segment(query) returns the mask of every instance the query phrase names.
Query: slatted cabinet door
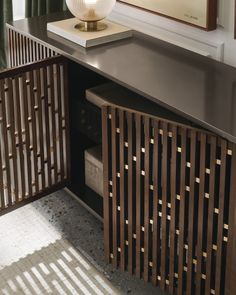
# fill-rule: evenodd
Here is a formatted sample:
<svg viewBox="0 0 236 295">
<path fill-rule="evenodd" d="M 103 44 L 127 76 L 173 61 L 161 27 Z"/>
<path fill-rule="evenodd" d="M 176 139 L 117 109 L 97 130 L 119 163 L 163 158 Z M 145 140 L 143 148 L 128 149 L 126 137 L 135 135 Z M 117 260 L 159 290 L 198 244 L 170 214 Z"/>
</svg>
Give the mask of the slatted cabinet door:
<svg viewBox="0 0 236 295">
<path fill-rule="evenodd" d="M 66 77 L 66 60 L 62 57 L 58 56 L 45 60 L 0 72 L 0 214 L 4 213 L 19 205 L 33 200 L 55 190 L 65 186 L 69 176 L 68 117 L 68 109 Z"/>
<path fill-rule="evenodd" d="M 211 133 L 145 114 L 115 106 L 104 106 L 102 111 L 103 129 L 104 194 L 104 229 L 105 253 L 107 260 L 114 265 L 158 286 L 172 294 L 208 295 L 213 294 L 222 295 L 235 293 L 235 245 L 235 236 L 236 152 L 235 145 Z"/>
</svg>

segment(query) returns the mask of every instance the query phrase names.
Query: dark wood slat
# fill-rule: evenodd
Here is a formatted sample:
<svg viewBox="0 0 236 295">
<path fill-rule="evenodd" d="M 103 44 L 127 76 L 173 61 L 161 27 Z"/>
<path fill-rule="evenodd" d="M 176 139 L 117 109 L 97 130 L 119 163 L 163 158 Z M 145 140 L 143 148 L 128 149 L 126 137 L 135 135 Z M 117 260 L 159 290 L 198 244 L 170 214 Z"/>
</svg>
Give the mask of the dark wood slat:
<svg viewBox="0 0 236 295">
<path fill-rule="evenodd" d="M 56 78 L 57 83 L 57 87 L 58 103 L 58 117 L 59 135 L 59 149 L 60 166 L 61 180 L 63 180 L 65 175 L 64 167 L 63 152 L 63 144 L 62 140 L 63 136 L 62 123 L 62 102 L 61 83 L 61 73 L 60 66 L 58 63 L 56 66 L 56 74 L 57 80 Z"/>
<path fill-rule="evenodd" d="M 134 212 L 133 201 L 133 171 L 133 114 L 129 112 L 125 114 L 127 114 L 128 134 L 128 168 L 129 166 L 128 175 L 128 270 L 130 274 L 133 274 L 134 269 L 133 266 L 134 263 L 133 258 L 133 251 L 134 253 L 133 244 L 133 236 L 134 228 L 135 228 L 133 223 L 134 215 L 133 210 Z"/>
<path fill-rule="evenodd" d="M 211 275 L 214 270 L 212 268 L 212 256 L 213 234 L 213 227 L 214 209 L 215 187 L 215 181 L 216 159 L 216 138 L 212 136 L 210 139 L 211 146 L 210 165 L 210 172 L 211 170 L 210 177 L 209 199 L 208 209 L 208 213 L 207 242 L 207 251 L 206 272 L 206 278 L 205 294 L 210 294 L 211 288 Z"/>
<path fill-rule="evenodd" d="M 150 208 L 150 179 L 149 175 L 150 167 L 150 120 L 146 115 L 144 118 L 144 123 L 145 149 L 144 162 L 145 168 L 144 193 L 144 252 L 144 281 L 147 282 L 149 281 L 149 259 L 150 253 L 149 255 L 150 241 L 150 218 L 149 214 Z"/>
<path fill-rule="evenodd" d="M 35 189 L 35 193 L 38 193 L 39 191 L 39 187 L 38 172 L 39 168 L 38 165 L 38 161 L 37 154 L 39 150 L 37 142 L 37 134 L 36 121 L 36 117 L 35 112 L 37 112 L 37 109 L 36 111 L 35 107 L 37 103 L 35 100 L 34 89 L 34 74 L 32 71 L 29 73 L 30 87 L 31 105 L 31 109 L 32 127 L 32 142 L 33 152 L 32 150 L 33 156 L 34 175 Z"/>
<path fill-rule="evenodd" d="M 112 166 L 112 215 L 113 235 L 113 256 L 112 263 L 114 267 L 118 267 L 117 246 L 117 237 L 118 229 L 117 231 L 118 223 L 117 225 L 118 220 L 117 213 L 117 157 L 116 159 L 118 145 L 116 135 L 116 130 L 117 126 L 116 122 L 117 118 L 117 114 L 116 110 L 113 106 L 111 109 L 111 117 L 112 115 L 111 122 L 112 142 L 112 154 L 114 158 L 113 157 Z"/>
<path fill-rule="evenodd" d="M 172 128 L 172 132 L 171 153 L 171 211 L 170 232 L 170 250 L 169 271 L 169 291 L 172 295 L 174 293 L 175 289 L 174 279 L 176 259 L 176 252 L 177 254 L 176 247 L 175 239 L 176 235 L 176 194 L 177 196 L 176 187 L 176 173 L 177 151 L 177 127 L 173 125 Z"/>
<path fill-rule="evenodd" d="M 125 196 L 125 173 L 124 146 L 125 142 L 124 135 L 125 130 L 124 129 L 124 122 L 125 118 L 124 117 L 125 115 L 123 110 L 118 110 L 119 116 L 119 127 L 120 131 L 119 142 L 120 162 L 120 247 L 121 251 L 120 258 L 120 267 L 122 271 L 125 271 L 126 265 L 125 256 L 126 258 L 126 254 L 125 247 L 126 249 L 125 242 L 125 198 L 128 196 Z M 131 168 L 130 166 L 129 169 Z"/>
<path fill-rule="evenodd" d="M 230 180 L 230 189 L 229 212 L 229 218 L 228 241 L 228 245 L 226 265 L 226 272 L 225 279 L 226 277 L 225 286 L 225 295 L 229 295 L 233 294 L 236 289 L 236 279 L 235 281 L 236 273 L 236 238 L 235 234 L 236 216 L 236 200 L 235 196 L 236 188 L 236 144 L 232 144 L 231 147 L 232 151 Z"/>
<path fill-rule="evenodd" d="M 38 112 L 38 124 L 39 134 L 39 138 L 44 138 L 43 127 L 43 116 L 42 99 L 41 82 L 41 78 L 40 69 L 38 69 L 37 71 L 36 69 L 36 74 L 37 90 L 37 94 Z M 39 144 L 40 150 L 39 148 L 40 160 L 40 166 L 41 184 L 41 189 L 44 189 L 45 187 L 45 172 L 44 157 L 45 159 L 44 152 L 44 145 L 42 140 L 39 140 Z"/>
<path fill-rule="evenodd" d="M 162 161 L 162 184 L 161 182 L 162 188 L 162 204 L 161 231 L 162 232 L 161 239 L 161 283 L 160 285 L 162 289 L 165 289 L 166 284 L 167 264 L 166 258 L 167 254 L 167 241 L 168 237 L 167 226 L 167 185 L 168 173 L 168 169 L 167 165 L 168 161 L 167 156 L 168 158 L 168 126 L 166 122 L 163 122 L 163 140 Z"/>
<path fill-rule="evenodd" d="M 200 183 L 199 190 L 198 211 L 198 225 L 197 246 L 197 263 L 196 284 L 196 294 L 200 294 L 201 290 L 202 280 L 201 275 L 202 277 L 202 272 L 203 250 L 203 214 L 204 210 L 205 188 L 205 181 L 206 159 L 206 136 L 203 132 L 200 136 Z"/>
<path fill-rule="evenodd" d="M 102 108 L 102 137 L 103 143 L 102 148 L 103 170 L 103 199 L 104 225 L 104 250 L 107 263 L 108 262 L 110 262 L 110 253 L 111 249 L 110 240 L 110 233 L 112 225 L 110 221 L 110 216 L 109 195 L 109 169 L 108 164 L 110 159 L 109 158 L 109 139 L 110 135 L 108 132 L 108 107 L 104 106 Z"/>
<path fill-rule="evenodd" d="M 6 105 L 6 101 L 4 87 L 4 80 L 0 80 L 0 90 L 2 101 L 2 123 L 3 129 L 2 127 L 3 134 L 4 150 L 4 154 L 6 170 L 5 169 L 6 176 L 7 196 L 7 202 L 6 206 L 12 205 L 11 194 L 11 180 L 10 169 L 9 150 L 8 134 L 7 127 L 7 121 L 6 112 L 7 114 Z"/>
<path fill-rule="evenodd" d="M 26 81 L 30 78 L 26 76 L 28 76 L 25 72 L 22 76 L 23 80 L 22 82 L 23 86 L 23 105 L 24 113 L 25 141 L 25 151 L 27 167 L 28 183 L 27 188 L 28 186 L 28 195 L 26 195 L 27 193 L 23 196 L 21 197 L 26 198 L 32 196 L 32 175 L 31 156 L 30 144 L 31 145 L 30 139 L 29 120 L 28 122 L 29 115 L 28 104 L 28 100 L 29 98 L 27 92 L 27 86 Z"/>
<path fill-rule="evenodd" d="M 136 276 L 141 279 L 141 225 L 141 190 L 140 186 L 141 180 L 141 115 L 139 114 L 135 114 L 136 139 Z"/>
<path fill-rule="evenodd" d="M 181 128 L 181 150 L 182 148 L 181 155 L 181 170 L 180 191 L 180 203 L 179 224 L 179 247 L 178 268 L 178 295 L 182 295 L 184 291 L 183 290 L 184 284 L 183 280 L 184 264 L 184 235 L 186 223 L 185 222 L 185 215 L 186 191 L 185 193 L 186 185 L 185 180 L 186 176 L 186 132 L 187 132 L 185 128 Z"/>
<path fill-rule="evenodd" d="M 47 77 L 47 68 L 43 68 L 43 93 L 44 97 L 43 104 L 43 109 L 45 121 L 45 139 L 44 143 L 46 146 L 46 159 L 44 159 L 48 162 L 46 163 L 47 169 L 48 187 L 52 185 L 52 173 L 51 169 L 52 165 L 51 160 L 51 153 L 50 149 L 51 145 L 50 137 L 49 112 L 49 108 L 48 104 L 49 100 L 48 95 L 48 91 L 47 84 L 48 86 Z M 60 135 L 60 139 L 61 141 L 63 140 L 62 131 Z M 61 154 L 63 154 L 64 150 L 62 144 Z M 61 166 L 64 167 L 64 164 L 62 160 Z M 58 99 L 62 99 L 60 95 L 58 95 Z M 60 115 L 61 113 L 61 109 L 59 109 L 58 111 Z M 63 177 L 62 180 L 64 178 L 64 174 L 63 173 Z M 62 125 L 62 121 L 61 119 L 61 123 Z"/>
<path fill-rule="evenodd" d="M 153 164 L 154 162 L 153 168 L 154 166 L 153 175 L 153 235 L 152 240 L 153 238 L 152 255 L 152 283 L 157 286 L 157 276 L 159 272 L 160 258 L 160 236 L 159 229 L 160 227 L 158 213 L 158 208 L 159 196 L 158 192 L 159 166 L 158 158 L 159 150 L 159 121 L 157 120 L 153 120 L 152 125 L 154 129 L 154 136 L 153 157 Z"/>
<path fill-rule="evenodd" d="M 188 255 L 187 262 L 188 260 L 187 267 L 188 268 L 187 275 L 187 294 L 192 294 L 193 292 L 193 286 L 194 282 L 193 273 L 193 269 L 194 247 L 194 228 L 195 198 L 195 182 L 196 174 L 195 176 L 196 158 L 196 139 L 197 135 L 195 130 L 191 130 L 190 135 L 190 141 L 191 139 L 190 148 L 190 161 L 191 165 L 190 170 L 190 185 L 189 204 L 188 225 Z"/>
<path fill-rule="evenodd" d="M 25 182 L 26 177 L 25 176 L 25 167 L 24 156 L 25 158 L 24 151 L 22 133 L 21 111 L 19 111 L 23 108 L 22 103 L 20 98 L 20 94 L 22 83 L 21 84 L 22 80 L 21 78 L 16 78 L 15 81 L 15 88 L 16 92 L 15 97 L 16 108 L 18 111 L 17 113 L 16 111 L 17 128 L 17 132 L 19 147 L 19 161 L 20 169 L 21 189 L 21 200 L 25 193 L 26 193 Z"/>
<path fill-rule="evenodd" d="M 49 69 L 50 84 L 51 96 L 51 107 L 52 125 L 52 131 L 53 145 L 52 143 L 53 149 L 53 157 L 54 163 L 53 161 L 54 169 L 54 174 L 55 184 L 58 180 L 58 159 L 57 141 L 56 137 L 57 137 L 56 132 L 56 128 L 55 109 L 55 103 L 54 99 L 55 93 L 55 89 L 53 73 L 53 66 L 50 66 Z"/>
<path fill-rule="evenodd" d="M 18 184 L 17 165 L 17 155 L 16 146 L 15 127 L 15 113 L 13 95 L 13 84 L 12 79 L 7 79 L 8 95 L 7 99 L 8 101 L 8 111 L 10 127 L 9 134 L 10 132 L 11 144 L 12 162 L 14 183 L 13 180 L 11 184 L 12 188 L 12 196 L 10 197 L 14 198 L 14 202 L 19 200 L 19 191 Z M 14 189 L 13 186 L 13 182 L 14 184 Z"/>
<path fill-rule="evenodd" d="M 222 268 L 225 267 L 222 263 L 222 259 L 223 241 L 224 221 L 225 199 L 225 189 L 226 171 L 226 167 L 227 147 L 227 143 L 225 140 L 221 140 L 221 158 L 220 177 L 220 181 L 219 202 L 219 213 L 218 220 L 217 241 L 217 249 L 216 266 L 215 287 L 215 294 L 217 295 L 221 295 L 222 293 L 222 279 L 221 281 Z"/>
</svg>

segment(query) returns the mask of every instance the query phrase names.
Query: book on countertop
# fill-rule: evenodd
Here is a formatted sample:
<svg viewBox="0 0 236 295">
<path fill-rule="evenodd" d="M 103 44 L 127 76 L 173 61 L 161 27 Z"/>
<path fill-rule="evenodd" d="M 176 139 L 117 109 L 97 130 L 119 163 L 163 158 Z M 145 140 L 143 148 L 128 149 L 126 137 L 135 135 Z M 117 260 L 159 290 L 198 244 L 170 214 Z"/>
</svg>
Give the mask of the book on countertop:
<svg viewBox="0 0 236 295">
<path fill-rule="evenodd" d="M 89 32 L 84 32 L 74 27 L 80 22 L 77 18 L 71 18 L 65 20 L 53 22 L 47 24 L 47 30 L 84 47 L 91 47 L 102 44 L 131 37 L 132 37 L 132 30 L 126 27 L 113 22 L 106 20 L 102 20 L 107 26 L 107 28 L 101 31 Z"/>
</svg>

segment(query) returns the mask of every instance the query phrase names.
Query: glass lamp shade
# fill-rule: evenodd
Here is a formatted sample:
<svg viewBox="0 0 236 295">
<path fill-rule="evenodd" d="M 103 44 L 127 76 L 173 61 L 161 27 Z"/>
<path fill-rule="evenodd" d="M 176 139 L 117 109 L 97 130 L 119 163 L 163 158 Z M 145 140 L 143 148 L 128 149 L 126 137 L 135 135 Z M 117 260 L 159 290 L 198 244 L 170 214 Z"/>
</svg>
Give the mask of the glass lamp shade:
<svg viewBox="0 0 236 295">
<path fill-rule="evenodd" d="M 83 31 L 94 31 L 103 29 L 107 26 L 101 24 L 97 22 L 103 19 L 107 16 L 108 16 L 112 9 L 115 4 L 116 0 L 66 0 L 66 3 L 70 11 L 75 17 L 84 22 L 84 24 L 79 24 L 75 27 Z"/>
</svg>

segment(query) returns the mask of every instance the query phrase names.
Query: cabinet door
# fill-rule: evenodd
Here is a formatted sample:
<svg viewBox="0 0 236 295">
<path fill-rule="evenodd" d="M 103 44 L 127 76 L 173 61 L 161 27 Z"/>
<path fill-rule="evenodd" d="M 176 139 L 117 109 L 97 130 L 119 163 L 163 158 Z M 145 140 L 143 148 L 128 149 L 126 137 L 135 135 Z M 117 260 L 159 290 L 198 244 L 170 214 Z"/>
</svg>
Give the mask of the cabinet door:
<svg viewBox="0 0 236 295">
<path fill-rule="evenodd" d="M 235 145 L 211 133 L 145 114 L 115 106 L 103 106 L 103 123 L 104 198 L 104 227 L 105 253 L 107 260 L 115 267 L 119 267 L 145 280 L 150 281 L 173 294 L 233 294 L 235 290 L 235 278 L 233 279 L 236 267 L 235 250 L 235 193 L 236 171 L 236 150 Z"/>
<path fill-rule="evenodd" d="M 33 200 L 58 189 L 64 187 L 69 178 L 68 113 L 66 65 L 66 60 L 62 57 L 58 56 L 45 60 L 0 72 L 0 214 L 8 211 L 20 205 Z"/>
</svg>

